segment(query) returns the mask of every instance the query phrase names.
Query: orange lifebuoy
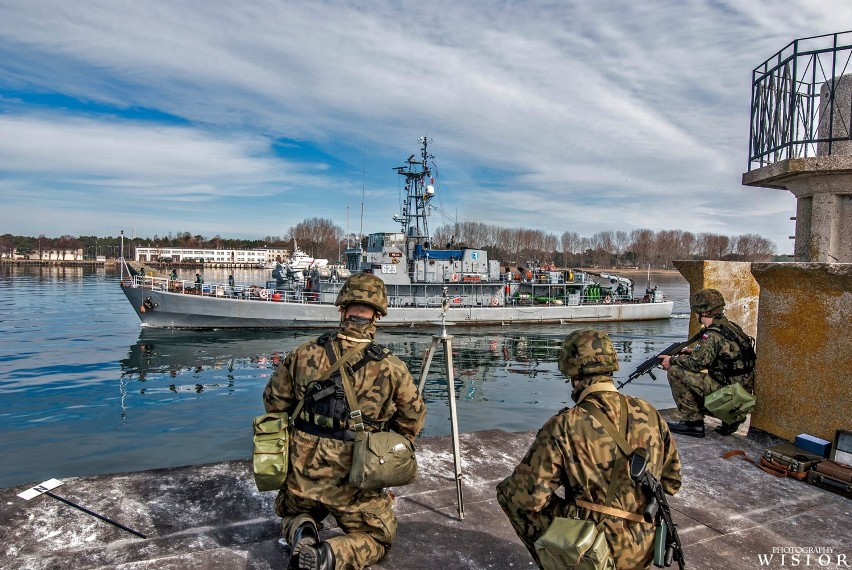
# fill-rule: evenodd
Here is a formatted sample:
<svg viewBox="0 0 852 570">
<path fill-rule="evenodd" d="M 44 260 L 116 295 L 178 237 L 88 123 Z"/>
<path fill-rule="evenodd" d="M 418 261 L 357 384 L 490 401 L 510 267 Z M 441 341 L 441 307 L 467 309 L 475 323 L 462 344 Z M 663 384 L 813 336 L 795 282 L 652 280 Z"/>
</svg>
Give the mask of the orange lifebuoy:
<svg viewBox="0 0 852 570">
<path fill-rule="evenodd" d="M 454 282 L 458 282 L 459 277 L 457 273 L 453 273 L 450 278 L 451 281 Z"/>
<path fill-rule="evenodd" d="M 260 288 L 259 293 L 260 298 L 265 300 L 268 299 L 269 295 L 269 291 L 266 289 L 261 289 Z"/>
<path fill-rule="evenodd" d="M 611 304 L 612 302 L 612 298 L 608 295 L 604 298 L 603 302 L 606 304 Z"/>
<path fill-rule="evenodd" d="M 491 297 L 491 306 L 494 307 L 498 306 L 499 302 L 498 298 L 496 295 Z"/>
</svg>

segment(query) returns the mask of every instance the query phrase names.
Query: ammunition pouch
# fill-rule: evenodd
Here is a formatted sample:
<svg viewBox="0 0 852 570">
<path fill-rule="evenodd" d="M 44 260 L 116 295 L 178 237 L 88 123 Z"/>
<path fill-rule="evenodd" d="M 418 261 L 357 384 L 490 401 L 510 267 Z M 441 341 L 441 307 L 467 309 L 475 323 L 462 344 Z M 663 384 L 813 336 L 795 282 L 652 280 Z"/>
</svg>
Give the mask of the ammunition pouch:
<svg viewBox="0 0 852 570">
<path fill-rule="evenodd" d="M 320 437 L 345 441 L 355 441 L 356 432 L 346 429 L 337 429 L 325 427 L 311 423 L 301 418 L 297 418 L 294 422 L 294 428 L 306 433 Z"/>
<path fill-rule="evenodd" d="M 278 490 L 283 486 L 287 476 L 289 463 L 289 444 L 290 438 L 288 416 L 286 412 L 264 414 L 254 418 L 254 424 L 253 470 L 256 485 L 259 491 L 267 491 Z"/>
<path fill-rule="evenodd" d="M 572 569 L 593 570 L 610 570 L 616 567 L 603 530 L 603 522 L 599 523 L 589 520 L 556 517 L 543 535 L 535 543 L 535 550 L 542 568 L 546 570 Z"/>
</svg>

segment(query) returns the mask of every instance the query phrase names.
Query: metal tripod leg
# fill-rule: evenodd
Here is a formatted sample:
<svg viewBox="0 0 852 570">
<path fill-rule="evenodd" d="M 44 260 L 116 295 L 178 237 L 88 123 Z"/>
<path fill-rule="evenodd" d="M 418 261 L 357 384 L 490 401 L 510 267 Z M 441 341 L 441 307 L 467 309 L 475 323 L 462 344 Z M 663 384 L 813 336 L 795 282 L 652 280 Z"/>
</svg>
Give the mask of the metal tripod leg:
<svg viewBox="0 0 852 570">
<path fill-rule="evenodd" d="M 440 336 L 433 336 L 432 344 L 428 350 L 425 358 L 418 387 L 419 392 L 422 396 L 425 382 L 435 351 L 439 342 L 443 345 L 447 375 L 447 392 L 450 411 L 451 430 L 453 445 L 454 466 L 457 491 L 458 514 L 461 521 L 464 517 L 464 509 L 462 485 L 463 474 L 461 467 L 461 461 L 455 397 L 455 385 L 453 367 L 451 339 L 453 335 L 447 335 L 444 330 Z"/>
</svg>

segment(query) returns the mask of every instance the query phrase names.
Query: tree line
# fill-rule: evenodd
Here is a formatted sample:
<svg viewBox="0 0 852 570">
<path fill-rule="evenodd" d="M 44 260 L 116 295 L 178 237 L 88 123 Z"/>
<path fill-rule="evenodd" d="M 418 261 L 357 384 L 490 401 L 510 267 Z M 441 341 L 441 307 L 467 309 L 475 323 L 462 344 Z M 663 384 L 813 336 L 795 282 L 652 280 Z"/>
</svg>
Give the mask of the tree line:
<svg viewBox="0 0 852 570">
<path fill-rule="evenodd" d="M 503 265 L 527 267 L 535 263 L 552 263 L 561 267 L 633 267 L 659 269 L 673 269 L 672 260 L 697 259 L 759 262 L 776 259 L 776 246 L 772 241 L 755 234 L 729 236 L 711 233 L 694 233 L 681 230 L 665 230 L 601 231 L 589 237 L 568 230 L 559 235 L 534 229 L 508 228 L 476 222 L 462 222 L 442 226 L 433 231 L 433 247 L 473 247 L 488 250 L 490 259 L 499 259 Z M 356 246 L 361 238 L 355 234 L 347 234 L 330 220 L 311 217 L 290 228 L 286 234 L 253 240 L 224 238 L 218 234 L 211 238 L 188 232 L 177 232 L 163 236 L 124 238 L 125 257 L 132 257 L 134 247 L 221 249 L 256 249 L 260 248 L 291 249 L 294 238 L 300 248 L 313 257 L 338 261 L 347 247 Z M 34 237 L 0 234 L 0 257 L 12 257 L 13 253 L 34 259 L 41 258 L 40 252 L 52 251 L 69 252 L 82 250 L 84 257 L 93 259 L 101 255 L 115 259 L 120 253 L 121 236 L 63 236 L 52 238 L 41 235 Z"/>
</svg>

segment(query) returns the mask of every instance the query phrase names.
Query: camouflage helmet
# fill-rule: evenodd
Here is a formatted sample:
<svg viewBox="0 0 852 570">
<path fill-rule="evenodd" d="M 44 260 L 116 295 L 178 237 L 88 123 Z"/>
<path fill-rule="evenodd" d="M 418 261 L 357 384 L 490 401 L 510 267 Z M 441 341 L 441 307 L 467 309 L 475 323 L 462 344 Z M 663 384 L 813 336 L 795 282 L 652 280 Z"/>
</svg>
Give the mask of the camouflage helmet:
<svg viewBox="0 0 852 570">
<path fill-rule="evenodd" d="M 339 293 L 335 302 L 336 306 L 345 306 L 355 303 L 367 305 L 373 308 L 383 316 L 387 316 L 387 306 L 388 302 L 385 284 L 380 278 L 372 274 L 364 273 L 359 273 L 349 277 L 343 285 Z"/>
<path fill-rule="evenodd" d="M 558 359 L 560 371 L 567 377 L 582 375 L 592 375 L 609 373 L 620 369 L 614 345 L 608 335 L 604 332 L 591 329 L 582 329 L 570 333 L 562 343 Z"/>
<path fill-rule="evenodd" d="M 691 310 L 696 313 L 705 313 L 712 312 L 718 309 L 724 308 L 725 302 L 721 293 L 717 289 L 701 289 L 693 294 L 690 300 Z"/>
</svg>

